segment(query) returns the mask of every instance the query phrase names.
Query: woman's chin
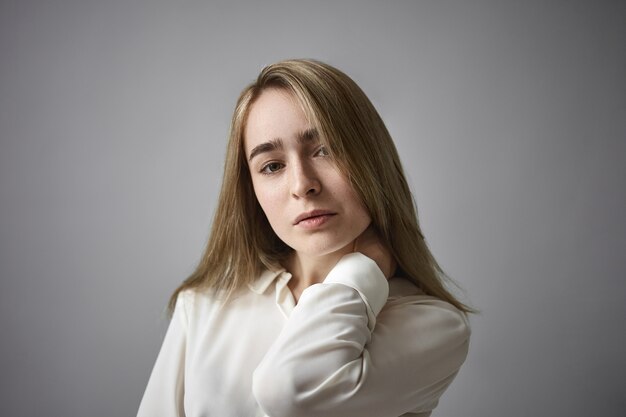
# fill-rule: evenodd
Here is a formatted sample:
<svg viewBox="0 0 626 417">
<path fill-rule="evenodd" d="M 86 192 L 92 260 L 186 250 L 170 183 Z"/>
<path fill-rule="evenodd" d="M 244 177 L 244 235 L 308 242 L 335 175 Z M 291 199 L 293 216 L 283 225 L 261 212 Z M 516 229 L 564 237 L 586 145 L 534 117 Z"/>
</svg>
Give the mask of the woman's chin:
<svg viewBox="0 0 626 417">
<path fill-rule="evenodd" d="M 310 242 L 312 244 L 291 246 L 294 250 L 294 253 L 300 257 L 315 258 L 336 257 L 338 261 L 343 256 L 352 252 L 354 239 L 346 242 Z"/>
</svg>

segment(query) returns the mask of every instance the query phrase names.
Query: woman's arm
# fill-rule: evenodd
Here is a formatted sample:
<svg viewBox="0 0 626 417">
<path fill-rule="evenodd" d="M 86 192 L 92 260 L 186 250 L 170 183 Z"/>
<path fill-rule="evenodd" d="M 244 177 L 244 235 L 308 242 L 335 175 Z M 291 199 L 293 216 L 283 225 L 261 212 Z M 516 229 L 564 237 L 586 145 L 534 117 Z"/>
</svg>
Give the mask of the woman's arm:
<svg viewBox="0 0 626 417">
<path fill-rule="evenodd" d="M 138 411 L 137 417 L 181 417 L 185 416 L 183 403 L 184 393 L 184 378 L 186 335 L 188 322 L 186 312 L 186 293 L 181 293 L 178 298 L 174 312 L 157 359 L 153 369 Z"/>
<path fill-rule="evenodd" d="M 410 411 L 428 411 L 435 407 L 439 398 L 456 374 L 467 354 L 469 331 L 467 320 L 463 314 L 445 302 L 427 296 L 410 296 L 391 301 L 384 307 L 389 289 L 387 280 L 375 262 L 361 253 L 353 253 L 343 257 L 322 283 L 313 285 L 305 290 L 280 335 L 254 373 L 253 392 L 262 409 L 272 417 L 358 416 L 395 417 Z"/>
</svg>

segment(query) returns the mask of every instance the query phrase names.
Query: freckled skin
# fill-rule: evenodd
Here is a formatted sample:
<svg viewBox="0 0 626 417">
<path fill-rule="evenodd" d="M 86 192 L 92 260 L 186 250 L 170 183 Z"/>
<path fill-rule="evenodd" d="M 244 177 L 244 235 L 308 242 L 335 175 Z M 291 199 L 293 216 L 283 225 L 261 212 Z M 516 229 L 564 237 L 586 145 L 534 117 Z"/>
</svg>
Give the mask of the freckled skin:
<svg viewBox="0 0 626 417">
<path fill-rule="evenodd" d="M 339 257 L 352 251 L 354 240 L 366 230 L 371 221 L 369 214 L 347 180 L 336 167 L 332 159 L 315 139 L 306 141 L 298 140 L 302 132 L 312 128 L 292 95 L 285 90 L 269 89 L 264 91 L 250 109 L 245 130 L 245 149 L 248 159 L 254 147 L 279 138 L 283 146 L 256 155 L 249 162 L 253 186 L 257 198 L 275 233 L 301 256 L 317 258 L 327 256 Z M 329 210 L 333 213 L 320 227 L 306 228 L 293 224 L 298 215 L 317 209 Z"/>
</svg>

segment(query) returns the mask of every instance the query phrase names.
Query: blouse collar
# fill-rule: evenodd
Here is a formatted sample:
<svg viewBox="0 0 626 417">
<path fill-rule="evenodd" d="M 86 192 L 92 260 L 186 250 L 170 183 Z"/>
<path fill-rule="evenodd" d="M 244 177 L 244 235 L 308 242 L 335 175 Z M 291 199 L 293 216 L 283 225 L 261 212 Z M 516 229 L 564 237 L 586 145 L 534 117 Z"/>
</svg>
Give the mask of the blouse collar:
<svg viewBox="0 0 626 417">
<path fill-rule="evenodd" d="M 256 280 L 247 286 L 255 293 L 260 294 L 264 293 L 271 284 L 284 273 L 286 272 L 284 268 L 276 271 L 267 270 L 262 273 Z"/>
</svg>

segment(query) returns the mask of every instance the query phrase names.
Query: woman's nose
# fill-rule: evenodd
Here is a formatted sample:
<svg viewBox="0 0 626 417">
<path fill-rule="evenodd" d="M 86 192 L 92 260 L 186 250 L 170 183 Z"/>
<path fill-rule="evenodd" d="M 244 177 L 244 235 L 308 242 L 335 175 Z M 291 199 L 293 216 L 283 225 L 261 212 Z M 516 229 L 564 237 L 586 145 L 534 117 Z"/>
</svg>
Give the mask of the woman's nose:
<svg viewBox="0 0 626 417">
<path fill-rule="evenodd" d="M 316 170 L 307 163 L 297 163 L 292 164 L 291 181 L 291 192 L 294 197 L 301 198 L 319 194 L 321 190 L 321 185 Z"/>
</svg>

